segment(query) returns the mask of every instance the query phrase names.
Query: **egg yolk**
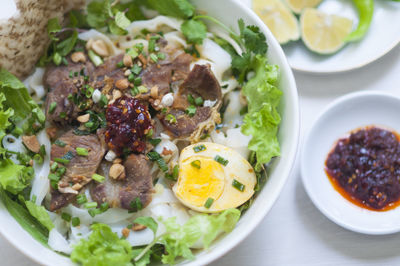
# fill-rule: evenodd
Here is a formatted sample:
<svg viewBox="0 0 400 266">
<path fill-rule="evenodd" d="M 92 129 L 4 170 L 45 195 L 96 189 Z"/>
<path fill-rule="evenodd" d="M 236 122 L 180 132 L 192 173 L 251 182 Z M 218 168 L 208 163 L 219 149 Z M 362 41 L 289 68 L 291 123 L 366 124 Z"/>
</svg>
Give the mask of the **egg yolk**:
<svg viewBox="0 0 400 266">
<path fill-rule="evenodd" d="M 186 159 L 180 164 L 179 178 L 176 193 L 176 195 L 189 204 L 199 207 L 203 206 L 209 197 L 214 200 L 218 199 L 221 195 L 223 191 L 225 182 L 224 183 L 225 175 L 221 164 L 212 159 L 199 156 L 194 156 Z"/>
</svg>

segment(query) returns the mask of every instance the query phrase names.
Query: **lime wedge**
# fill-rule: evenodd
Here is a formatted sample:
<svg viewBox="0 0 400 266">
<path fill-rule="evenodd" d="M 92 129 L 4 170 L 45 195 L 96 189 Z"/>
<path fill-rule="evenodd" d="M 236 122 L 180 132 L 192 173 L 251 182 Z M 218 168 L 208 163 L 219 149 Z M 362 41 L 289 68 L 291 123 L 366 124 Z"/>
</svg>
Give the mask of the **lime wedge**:
<svg viewBox="0 0 400 266">
<path fill-rule="evenodd" d="M 327 14 L 312 8 L 306 8 L 302 13 L 300 19 L 302 38 L 303 42 L 310 50 L 320 54 L 330 54 L 336 52 L 345 45 L 345 38 L 348 36 L 352 29 L 352 20 L 341 16 Z"/>
<path fill-rule="evenodd" d="M 298 22 L 296 18 L 286 5 L 280 0 L 253 0 L 253 9 L 268 27 L 271 31 L 274 36 L 280 44 L 283 44 L 293 40 L 298 40 L 300 37 L 300 31 Z"/>
<path fill-rule="evenodd" d="M 322 0 L 285 0 L 287 4 L 287 5 L 294 13 L 299 14 L 306 8 L 312 8 L 317 6 Z"/>
</svg>

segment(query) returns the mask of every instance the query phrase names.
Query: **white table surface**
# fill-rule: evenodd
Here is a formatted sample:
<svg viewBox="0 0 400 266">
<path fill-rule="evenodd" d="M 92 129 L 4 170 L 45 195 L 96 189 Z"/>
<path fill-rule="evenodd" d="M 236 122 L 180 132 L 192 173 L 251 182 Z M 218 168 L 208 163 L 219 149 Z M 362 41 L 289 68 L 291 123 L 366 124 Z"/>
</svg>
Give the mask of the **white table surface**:
<svg viewBox="0 0 400 266">
<path fill-rule="evenodd" d="M 272 209 L 258 227 L 238 246 L 222 258 L 210 265 L 214 266 L 249 265 L 400 265 L 400 234 L 381 236 L 371 236 L 354 233 L 340 227 L 330 221 L 316 209 L 306 194 L 301 181 L 298 155 L 292 174 L 277 201 Z M 361 69 L 340 74 L 330 75 L 313 75 L 295 72 L 295 76 L 300 97 L 302 135 L 301 140 L 323 108 L 338 97 L 351 92 L 365 90 L 373 90 L 386 91 L 400 96 L 400 45 L 377 61 Z M 0 266 L 10 266 L 37 265 L 8 243 L 4 238 L 0 235 Z"/>
</svg>

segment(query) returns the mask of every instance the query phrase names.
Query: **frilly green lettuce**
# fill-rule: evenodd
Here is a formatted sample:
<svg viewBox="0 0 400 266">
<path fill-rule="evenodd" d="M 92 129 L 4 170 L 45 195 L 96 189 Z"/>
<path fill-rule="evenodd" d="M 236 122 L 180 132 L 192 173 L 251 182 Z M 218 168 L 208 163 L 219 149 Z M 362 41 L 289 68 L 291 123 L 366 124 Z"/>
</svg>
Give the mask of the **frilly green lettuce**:
<svg viewBox="0 0 400 266">
<path fill-rule="evenodd" d="M 71 260 L 84 266 L 89 266 L 94 265 L 98 266 L 119 265 L 134 265 L 131 263 L 132 255 L 132 249 L 130 243 L 124 239 L 120 239 L 116 233 L 112 232 L 108 225 L 99 223 L 91 225 L 92 232 L 88 239 L 81 239 L 79 243 L 74 248 L 71 254 Z"/>
<path fill-rule="evenodd" d="M 28 167 L 21 165 L 14 164 L 10 159 L 0 160 L 0 184 L 3 189 L 13 194 L 17 194 L 23 191 L 27 187 L 29 186 L 34 174 L 34 171 L 32 167 Z"/>
<path fill-rule="evenodd" d="M 253 136 L 248 145 L 248 148 L 256 153 L 257 160 L 256 171 L 259 171 L 263 165 L 269 162 L 271 158 L 280 155 L 280 147 L 277 137 L 278 127 L 281 120 L 280 116 L 277 110 L 282 93 L 276 86 L 278 78 L 278 67 L 275 65 L 269 65 L 265 56 L 257 55 L 254 57 L 253 68 L 255 72 L 255 76 L 248 81 L 243 87 L 242 92 L 247 97 L 248 107 L 248 113 L 244 116 L 243 124 L 241 129 L 243 134 Z"/>
</svg>

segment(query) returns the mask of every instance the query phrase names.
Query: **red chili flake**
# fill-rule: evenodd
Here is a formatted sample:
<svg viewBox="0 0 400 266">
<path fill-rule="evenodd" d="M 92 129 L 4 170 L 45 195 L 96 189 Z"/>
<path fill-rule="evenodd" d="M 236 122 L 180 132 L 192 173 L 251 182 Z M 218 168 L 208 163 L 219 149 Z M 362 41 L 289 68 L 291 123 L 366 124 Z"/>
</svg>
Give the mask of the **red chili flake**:
<svg viewBox="0 0 400 266">
<path fill-rule="evenodd" d="M 107 125 L 106 136 L 106 141 L 110 149 L 111 149 L 118 155 L 120 155 L 127 150 L 131 152 L 144 152 L 146 147 L 145 140 L 146 137 L 145 132 L 152 128 L 151 119 L 146 106 L 142 105 L 137 99 L 125 96 L 123 96 L 107 107 L 106 114 Z M 140 110 L 139 114 L 136 110 Z"/>
</svg>

